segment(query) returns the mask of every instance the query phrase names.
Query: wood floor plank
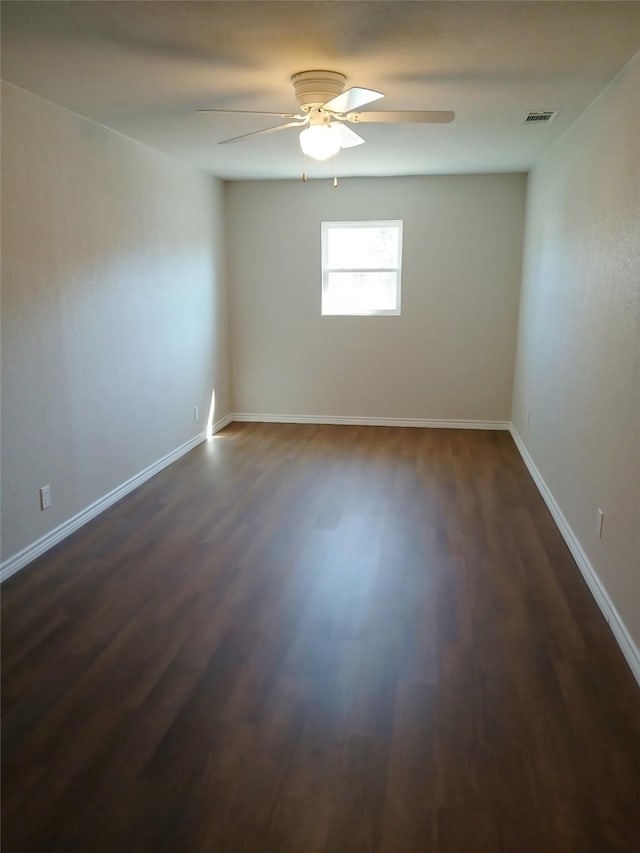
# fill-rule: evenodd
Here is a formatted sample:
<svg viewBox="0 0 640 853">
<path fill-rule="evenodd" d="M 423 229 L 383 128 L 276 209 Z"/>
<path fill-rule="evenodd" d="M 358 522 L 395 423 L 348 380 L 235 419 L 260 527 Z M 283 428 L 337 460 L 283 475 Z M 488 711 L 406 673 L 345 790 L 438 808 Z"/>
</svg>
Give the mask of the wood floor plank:
<svg viewBox="0 0 640 853">
<path fill-rule="evenodd" d="M 508 434 L 497 432 L 346 426 L 234 424 L 149 481 L 3 585 L 2 795 L 3 851 L 10 853 L 107 851 L 213 853 L 635 853 L 640 851 L 640 691 Z"/>
</svg>

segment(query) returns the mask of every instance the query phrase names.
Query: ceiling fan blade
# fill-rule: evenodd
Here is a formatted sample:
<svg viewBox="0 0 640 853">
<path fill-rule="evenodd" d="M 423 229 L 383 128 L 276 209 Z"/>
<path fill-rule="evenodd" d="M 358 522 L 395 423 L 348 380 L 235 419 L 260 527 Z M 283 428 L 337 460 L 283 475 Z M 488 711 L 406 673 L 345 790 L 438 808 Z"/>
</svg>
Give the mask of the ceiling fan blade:
<svg viewBox="0 0 640 853">
<path fill-rule="evenodd" d="M 382 93 L 373 90 L 357 87 L 352 87 L 343 92 L 322 105 L 323 108 L 336 113 L 344 113 L 362 106 L 384 97 Z"/>
<path fill-rule="evenodd" d="M 355 124 L 364 123 L 450 123 L 454 118 L 456 114 L 452 111 L 367 111 L 363 112 L 351 112 L 347 114 L 346 120 Z"/>
<path fill-rule="evenodd" d="M 302 128 L 307 124 L 307 121 L 294 121 L 279 125 L 244 134 L 220 141 L 218 144 L 226 144 L 231 143 L 250 137 L 278 131 L 293 127 Z"/>
<path fill-rule="evenodd" d="M 364 139 L 345 125 L 339 125 L 341 137 L 341 149 L 349 148 L 357 146 L 364 143 Z"/>
<path fill-rule="evenodd" d="M 224 109 L 212 109 L 207 108 L 195 110 L 199 113 L 212 113 L 235 114 L 258 115 L 271 116 L 283 118 L 298 118 L 302 119 L 306 116 L 300 115 L 290 113 L 286 113 L 263 111 L 246 110 Z"/>
</svg>

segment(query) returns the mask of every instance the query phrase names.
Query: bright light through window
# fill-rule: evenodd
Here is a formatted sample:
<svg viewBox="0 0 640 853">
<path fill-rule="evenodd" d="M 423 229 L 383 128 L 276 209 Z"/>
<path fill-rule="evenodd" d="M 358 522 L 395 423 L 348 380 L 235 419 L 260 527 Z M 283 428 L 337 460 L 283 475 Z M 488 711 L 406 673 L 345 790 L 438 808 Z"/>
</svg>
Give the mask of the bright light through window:
<svg viewBox="0 0 640 853">
<path fill-rule="evenodd" d="M 402 245 L 402 220 L 387 221 L 333 222 L 322 222 L 322 315 L 400 315 L 400 288 Z"/>
</svg>

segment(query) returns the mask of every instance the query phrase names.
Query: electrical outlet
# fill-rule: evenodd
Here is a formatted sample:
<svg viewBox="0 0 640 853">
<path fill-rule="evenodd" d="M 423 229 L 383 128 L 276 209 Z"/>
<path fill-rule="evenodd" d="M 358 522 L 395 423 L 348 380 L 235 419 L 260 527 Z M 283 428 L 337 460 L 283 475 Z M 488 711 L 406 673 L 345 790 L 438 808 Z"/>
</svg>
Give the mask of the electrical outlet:
<svg viewBox="0 0 640 853">
<path fill-rule="evenodd" d="M 48 484 L 41 487 L 39 491 L 40 497 L 40 502 L 41 510 L 43 511 L 47 509 L 51 506 L 51 488 Z"/>
<path fill-rule="evenodd" d="M 193 413 L 193 418 L 196 423 L 199 419 L 199 406 L 194 406 Z"/>
<path fill-rule="evenodd" d="M 602 538 L 603 532 L 603 524 L 604 514 L 602 509 L 598 508 L 596 514 L 596 531 L 598 538 Z"/>
</svg>

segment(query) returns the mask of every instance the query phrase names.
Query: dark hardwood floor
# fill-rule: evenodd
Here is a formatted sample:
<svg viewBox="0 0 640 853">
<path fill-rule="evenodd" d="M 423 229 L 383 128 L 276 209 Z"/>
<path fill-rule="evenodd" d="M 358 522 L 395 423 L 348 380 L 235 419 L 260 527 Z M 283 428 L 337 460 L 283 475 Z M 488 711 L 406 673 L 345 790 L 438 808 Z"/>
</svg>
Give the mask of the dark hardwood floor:
<svg viewBox="0 0 640 853">
<path fill-rule="evenodd" d="M 179 461 L 3 585 L 3 852 L 28 851 L 266 853 L 366 853 L 592 853 L 640 850 L 640 691 L 507 433 L 336 426 L 235 424 Z"/>
</svg>

